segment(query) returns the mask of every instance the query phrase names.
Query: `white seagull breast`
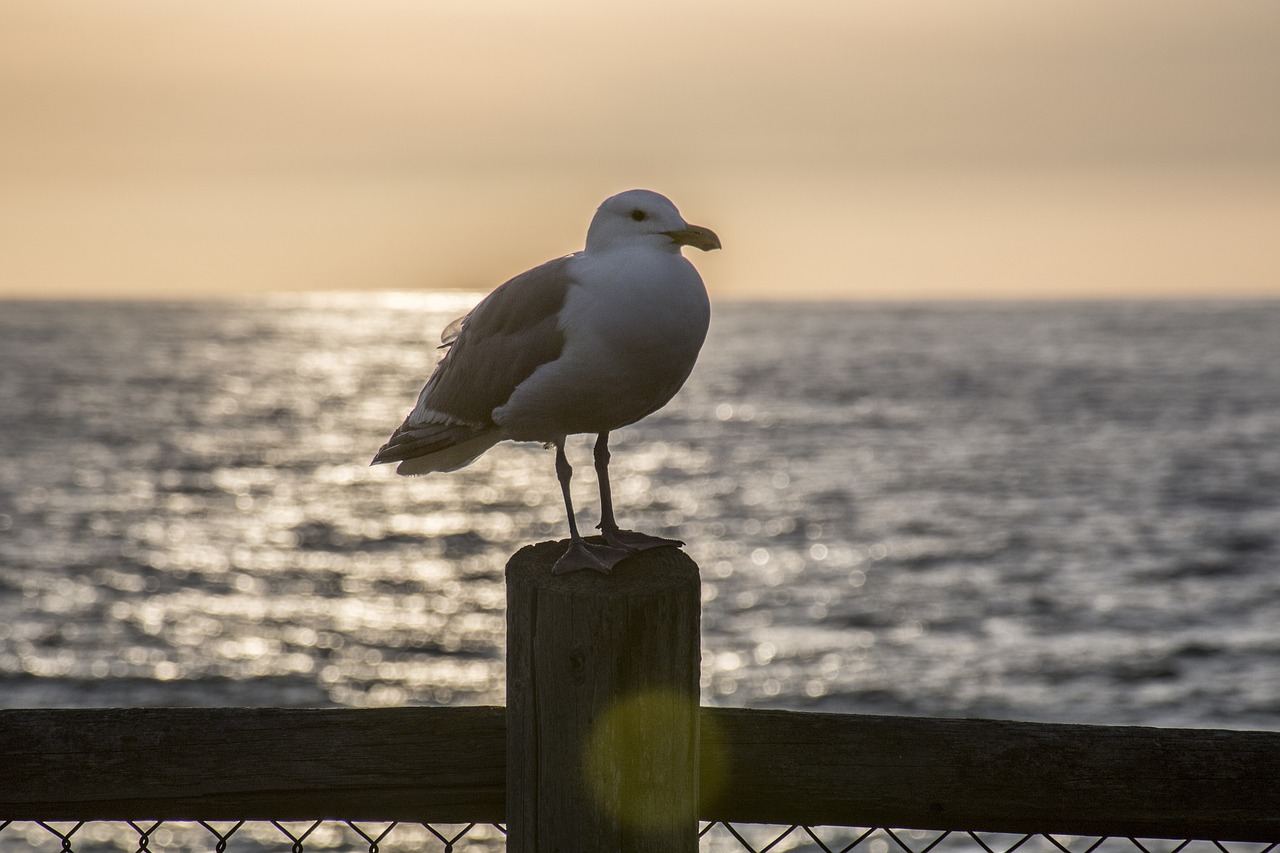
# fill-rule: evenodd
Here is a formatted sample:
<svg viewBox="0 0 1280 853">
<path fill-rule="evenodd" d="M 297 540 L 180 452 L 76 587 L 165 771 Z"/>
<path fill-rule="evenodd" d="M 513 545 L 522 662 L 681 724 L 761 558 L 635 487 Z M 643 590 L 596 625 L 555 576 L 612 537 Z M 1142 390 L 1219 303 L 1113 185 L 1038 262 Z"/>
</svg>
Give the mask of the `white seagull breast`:
<svg viewBox="0 0 1280 853">
<path fill-rule="evenodd" d="M 514 391 L 509 401 L 494 411 L 494 419 L 507 437 L 519 440 L 553 441 L 559 435 L 606 432 L 634 423 L 668 403 L 691 373 L 708 329 L 710 310 L 705 288 L 694 267 L 679 254 L 639 250 L 609 252 L 598 258 L 587 253 L 573 257 L 570 268 L 572 278 L 557 324 L 565 340 L 560 357 L 541 366 Z"/>
</svg>

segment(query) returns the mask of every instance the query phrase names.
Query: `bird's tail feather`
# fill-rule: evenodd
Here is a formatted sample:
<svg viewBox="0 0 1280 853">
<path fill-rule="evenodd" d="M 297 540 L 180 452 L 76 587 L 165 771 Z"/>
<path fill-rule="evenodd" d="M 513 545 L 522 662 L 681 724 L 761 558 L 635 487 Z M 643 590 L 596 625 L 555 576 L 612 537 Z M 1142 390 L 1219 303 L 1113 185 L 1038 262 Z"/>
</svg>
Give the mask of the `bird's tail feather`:
<svg viewBox="0 0 1280 853">
<path fill-rule="evenodd" d="M 454 471 L 471 463 L 500 440 L 496 430 L 464 424 L 450 423 L 432 423 L 411 425 L 406 423 L 396 430 L 374 457 L 371 464 L 399 462 L 397 473 L 404 475 Z"/>
</svg>

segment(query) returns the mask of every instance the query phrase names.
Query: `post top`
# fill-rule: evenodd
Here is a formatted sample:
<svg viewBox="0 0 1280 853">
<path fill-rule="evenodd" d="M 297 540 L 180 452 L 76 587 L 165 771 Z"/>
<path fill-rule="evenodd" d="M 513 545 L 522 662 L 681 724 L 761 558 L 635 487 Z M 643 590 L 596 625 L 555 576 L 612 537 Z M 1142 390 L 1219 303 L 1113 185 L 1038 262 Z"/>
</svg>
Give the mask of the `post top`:
<svg viewBox="0 0 1280 853">
<path fill-rule="evenodd" d="M 590 571 L 581 571 L 559 575 L 552 574 L 551 569 L 568 544 L 568 539 L 527 545 L 515 553 L 506 565 L 506 579 L 509 586 L 532 586 L 557 592 L 585 594 L 595 596 L 627 596 L 639 593 L 654 592 L 688 583 L 700 584 L 698 565 L 678 547 L 660 547 L 638 553 L 621 560 L 608 575 Z"/>
</svg>

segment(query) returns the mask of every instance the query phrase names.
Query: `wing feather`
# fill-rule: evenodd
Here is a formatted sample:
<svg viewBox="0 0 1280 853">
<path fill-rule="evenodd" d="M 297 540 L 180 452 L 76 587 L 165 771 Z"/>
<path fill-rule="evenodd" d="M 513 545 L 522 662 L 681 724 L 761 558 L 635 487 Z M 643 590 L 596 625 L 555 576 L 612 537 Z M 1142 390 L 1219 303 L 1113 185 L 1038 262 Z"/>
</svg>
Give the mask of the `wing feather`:
<svg viewBox="0 0 1280 853">
<path fill-rule="evenodd" d="M 468 463 L 501 439 L 492 415 L 538 367 L 561 356 L 565 340 L 557 319 L 572 280 L 569 269 L 572 256 L 565 256 L 530 270 L 499 286 L 464 317 L 449 324 L 443 331 L 441 348 L 446 350 L 421 392 L 415 408 L 374 457 L 373 464 L 400 461 L 399 474 L 422 473 L 432 470 L 452 470 Z"/>
<path fill-rule="evenodd" d="M 451 421 L 478 426 L 493 426 L 492 413 L 510 397 L 513 391 L 541 365 L 557 359 L 563 350 L 564 336 L 558 326 L 558 315 L 572 280 L 569 268 L 573 256 L 565 256 L 530 270 L 499 286 L 463 318 L 446 328 L 443 340 L 448 349 L 424 387 L 409 421 L 420 423 Z"/>
</svg>

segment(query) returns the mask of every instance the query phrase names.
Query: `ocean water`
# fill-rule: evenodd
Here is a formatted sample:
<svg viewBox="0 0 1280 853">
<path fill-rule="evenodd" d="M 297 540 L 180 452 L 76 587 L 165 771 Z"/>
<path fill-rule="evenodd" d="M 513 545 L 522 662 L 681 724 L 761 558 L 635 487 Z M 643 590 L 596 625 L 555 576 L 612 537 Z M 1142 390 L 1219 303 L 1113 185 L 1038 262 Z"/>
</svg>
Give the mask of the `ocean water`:
<svg viewBox="0 0 1280 853">
<path fill-rule="evenodd" d="M 613 436 L 615 499 L 623 525 L 683 538 L 703 571 L 705 704 L 1086 722 L 1280 729 L 1280 302 L 1149 303 L 716 304 L 712 333 L 691 382 L 665 410 Z M 0 303 L 0 707 L 189 705 L 348 706 L 503 702 L 504 561 L 520 544 L 567 535 L 550 453 L 535 445 L 503 445 L 459 473 L 407 479 L 366 463 L 410 407 L 434 360 L 438 331 L 475 298 L 453 294 L 325 294 L 204 303 Z M 597 506 L 588 439 L 571 441 L 580 524 L 594 526 Z"/>
</svg>

